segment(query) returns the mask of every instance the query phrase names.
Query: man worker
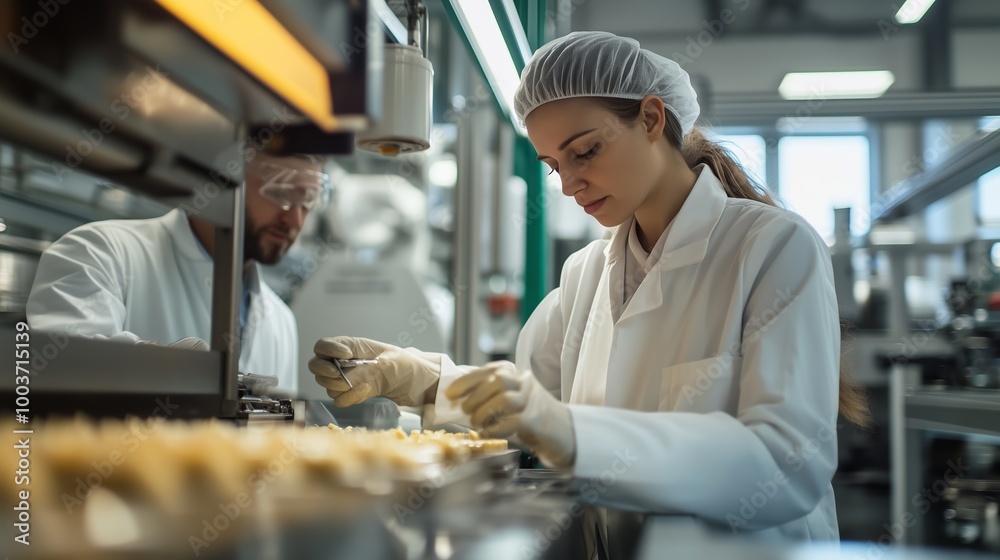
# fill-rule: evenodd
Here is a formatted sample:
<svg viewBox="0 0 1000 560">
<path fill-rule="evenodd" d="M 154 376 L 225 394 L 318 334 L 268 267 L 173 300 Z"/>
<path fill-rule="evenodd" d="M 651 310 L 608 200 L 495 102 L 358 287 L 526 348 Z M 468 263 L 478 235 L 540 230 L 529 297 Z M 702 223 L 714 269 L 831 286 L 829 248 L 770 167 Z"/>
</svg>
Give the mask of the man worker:
<svg viewBox="0 0 1000 560">
<path fill-rule="evenodd" d="M 67 332 L 71 335 L 207 349 L 211 331 L 214 225 L 176 208 L 161 217 L 141 220 L 112 220 L 89 223 L 72 230 L 50 246 L 41 257 L 26 308 L 28 322 L 32 329 Z M 331 187 L 320 160 L 313 156 L 274 156 L 247 149 L 242 292 L 240 311 L 240 372 L 277 376 L 279 390 L 294 393 L 297 389 L 297 326 L 290 308 L 261 280 L 258 265 L 278 263 L 298 237 L 308 213 L 329 201 Z"/>
</svg>

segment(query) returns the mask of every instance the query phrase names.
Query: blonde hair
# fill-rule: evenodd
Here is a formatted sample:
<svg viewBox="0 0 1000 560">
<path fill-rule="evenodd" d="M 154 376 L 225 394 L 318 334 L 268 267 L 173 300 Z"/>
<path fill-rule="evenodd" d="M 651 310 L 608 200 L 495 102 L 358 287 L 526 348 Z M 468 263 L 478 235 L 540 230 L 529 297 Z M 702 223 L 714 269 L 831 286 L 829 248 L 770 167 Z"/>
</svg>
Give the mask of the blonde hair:
<svg viewBox="0 0 1000 560">
<path fill-rule="evenodd" d="M 686 136 L 682 136 L 681 126 L 671 112 L 665 110 L 666 123 L 664 133 L 669 144 L 679 151 L 690 169 L 705 163 L 720 181 L 728 197 L 754 200 L 768 205 L 779 206 L 763 185 L 759 184 L 737 161 L 730 150 L 710 140 L 696 127 Z M 849 422 L 860 428 L 870 428 L 873 423 L 868 403 L 868 391 L 853 376 L 842 352 L 839 380 L 839 412 Z M 639 118 L 642 100 L 603 98 L 594 98 L 599 104 L 613 113 L 626 124 L 635 123 Z M 841 339 L 845 338 L 850 330 L 850 323 L 840 320 Z"/>
</svg>

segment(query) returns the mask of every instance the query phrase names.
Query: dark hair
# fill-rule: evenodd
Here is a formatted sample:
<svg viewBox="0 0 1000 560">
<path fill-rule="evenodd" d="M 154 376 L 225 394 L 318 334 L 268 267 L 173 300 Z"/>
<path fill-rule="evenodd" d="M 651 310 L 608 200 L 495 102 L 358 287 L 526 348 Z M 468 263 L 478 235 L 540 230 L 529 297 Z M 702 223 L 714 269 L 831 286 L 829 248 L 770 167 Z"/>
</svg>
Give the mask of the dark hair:
<svg viewBox="0 0 1000 560">
<path fill-rule="evenodd" d="M 693 168 L 703 163 L 707 165 L 722 184 L 727 195 L 732 198 L 750 199 L 777 207 L 776 199 L 768 193 L 767 189 L 746 172 L 728 149 L 710 140 L 696 127 L 684 137 L 679 122 L 669 110 L 665 110 L 666 121 L 664 135 L 669 144 L 680 152 L 689 168 Z M 839 411 L 847 421 L 861 428 L 869 428 L 873 423 L 869 408 L 867 389 L 852 376 L 842 351 L 839 382 Z M 642 100 L 632 100 L 602 97 L 594 99 L 602 106 L 614 114 L 625 124 L 630 126 L 637 122 L 640 116 Z M 840 320 L 841 339 L 845 338 L 850 330 L 850 324 L 844 320 Z"/>
</svg>

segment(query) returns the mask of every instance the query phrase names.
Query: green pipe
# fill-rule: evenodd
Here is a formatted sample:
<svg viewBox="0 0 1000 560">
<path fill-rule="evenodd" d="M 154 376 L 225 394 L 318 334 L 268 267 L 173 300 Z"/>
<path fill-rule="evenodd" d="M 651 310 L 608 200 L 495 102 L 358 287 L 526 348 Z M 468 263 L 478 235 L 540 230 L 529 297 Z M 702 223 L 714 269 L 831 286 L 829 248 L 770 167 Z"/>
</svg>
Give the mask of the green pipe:
<svg viewBox="0 0 1000 560">
<path fill-rule="evenodd" d="M 515 173 L 526 182 L 524 290 L 521 302 L 521 318 L 523 324 L 549 291 L 549 238 L 546 226 L 546 205 L 543 164 L 536 159 L 536 153 L 530 141 L 518 135 L 515 141 L 514 159 Z M 531 49 L 535 50 L 545 42 L 544 36 L 546 0 L 516 0 L 517 9 Z"/>
<path fill-rule="evenodd" d="M 525 235 L 524 290 L 521 302 L 521 315 L 522 323 L 526 322 L 528 318 L 547 293 L 549 289 L 548 274 L 548 254 L 549 238 L 546 226 L 546 203 L 544 187 L 544 175 L 541 162 L 536 160 L 536 152 L 529 140 L 517 134 L 515 141 L 514 159 L 515 173 L 526 182 Z"/>
</svg>

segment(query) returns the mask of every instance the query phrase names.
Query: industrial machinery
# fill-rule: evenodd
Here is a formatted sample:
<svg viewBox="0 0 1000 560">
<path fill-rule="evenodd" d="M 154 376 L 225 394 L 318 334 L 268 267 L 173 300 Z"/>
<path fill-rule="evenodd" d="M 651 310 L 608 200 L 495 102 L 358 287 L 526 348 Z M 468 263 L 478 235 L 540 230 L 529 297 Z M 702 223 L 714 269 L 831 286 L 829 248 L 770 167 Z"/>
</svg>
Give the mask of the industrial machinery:
<svg viewBox="0 0 1000 560">
<path fill-rule="evenodd" d="M 1000 268 L 985 255 L 980 255 L 977 261 L 976 273 L 971 277 L 953 282 L 948 300 L 954 316 L 949 326 L 950 341 L 958 348 L 955 373 L 952 384 L 983 389 L 1000 389 Z"/>
<path fill-rule="evenodd" d="M 891 493 L 890 530 L 895 543 L 961 547 L 998 551 L 997 490 L 1000 479 L 1000 323 L 1000 265 L 998 240 L 982 238 L 946 243 L 877 244 L 869 238 L 863 249 L 888 261 L 888 278 L 884 285 L 882 315 L 887 319 L 876 351 L 868 355 L 863 367 L 887 373 L 887 392 Z M 927 206 L 961 189 L 1000 163 L 1000 131 L 985 132 L 956 148 L 946 160 L 885 192 L 881 206 L 873 209 L 876 226 L 923 211 Z M 933 255 L 944 256 L 962 264 L 960 276 L 941 288 L 944 311 L 921 321 L 908 300 L 907 272 L 911 261 Z"/>
<path fill-rule="evenodd" d="M 94 340 L 68 332 L 30 332 L 32 416 L 81 412 L 97 415 L 167 415 L 175 418 L 220 417 L 246 421 L 269 413 L 289 418 L 292 409 L 279 399 L 269 399 L 239 379 L 239 343 L 226 333 L 236 332 L 243 231 L 243 165 L 247 146 L 283 155 L 291 150 L 340 154 L 352 150 L 351 134 L 377 121 L 381 107 L 381 68 L 384 27 L 374 7 L 365 1 L 323 1 L 216 3 L 184 0 L 114 1 L 51 4 L 50 9 L 28 0 L 4 2 L 0 8 L 0 30 L 13 39 L 0 46 L 0 138 L 42 157 L 60 178 L 79 170 L 127 187 L 163 203 L 193 212 L 216 226 L 211 352 L 204 352 Z M 6 376 L 0 386 L 4 394 L 13 396 L 13 376 Z"/>
</svg>

